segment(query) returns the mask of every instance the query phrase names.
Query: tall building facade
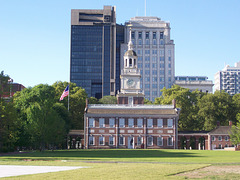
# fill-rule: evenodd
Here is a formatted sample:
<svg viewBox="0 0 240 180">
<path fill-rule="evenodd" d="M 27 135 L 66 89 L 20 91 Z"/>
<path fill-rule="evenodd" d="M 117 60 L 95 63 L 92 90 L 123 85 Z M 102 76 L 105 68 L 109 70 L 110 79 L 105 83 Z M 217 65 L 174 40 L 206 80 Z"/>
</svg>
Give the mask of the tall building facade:
<svg viewBox="0 0 240 180">
<path fill-rule="evenodd" d="M 104 6 L 103 10 L 89 10 L 73 9 L 71 12 L 71 48 L 70 81 L 85 89 L 89 97 L 91 96 L 93 97 L 100 98 L 107 95 L 115 95 L 119 85 L 119 77 L 120 76 L 116 77 L 117 73 L 120 74 L 118 69 L 120 60 L 120 56 L 116 54 L 120 54 L 120 49 L 117 49 L 117 42 L 120 44 L 123 40 L 123 35 L 122 26 L 116 26 L 116 8 L 109 6 Z M 118 31 L 120 35 L 116 36 Z M 119 38 L 118 40 L 115 38 Z M 119 59 L 115 59 L 118 57 Z"/>
<path fill-rule="evenodd" d="M 215 74 L 215 90 L 223 90 L 230 94 L 230 95 L 234 95 L 238 93 L 240 93 L 240 62 L 236 62 L 234 67 L 228 66 L 230 65 L 225 66 L 223 70 L 220 71 Z"/>
<path fill-rule="evenodd" d="M 131 36 L 133 44 L 135 50 L 138 55 L 138 67 L 141 73 L 141 82 L 140 87 L 144 90 L 145 98 L 146 98 L 152 101 L 157 97 L 161 96 L 161 90 L 163 87 L 170 88 L 174 82 L 175 72 L 175 48 L 174 41 L 170 39 L 170 23 L 163 21 L 157 17 L 134 17 L 129 20 L 125 25 L 125 43 L 121 45 L 121 58 L 127 50 L 127 43 L 129 40 L 130 34 L 129 36 L 130 27 L 132 32 Z M 121 70 L 124 65 L 124 61 L 122 58 L 121 63 Z"/>
<path fill-rule="evenodd" d="M 212 88 L 214 84 L 213 83 L 211 80 L 208 80 L 208 77 L 204 76 L 176 76 L 175 78 L 175 82 L 174 84 L 181 86 L 179 87 L 187 88 L 191 91 L 198 90 L 202 92 L 211 93 L 212 93 Z"/>
</svg>

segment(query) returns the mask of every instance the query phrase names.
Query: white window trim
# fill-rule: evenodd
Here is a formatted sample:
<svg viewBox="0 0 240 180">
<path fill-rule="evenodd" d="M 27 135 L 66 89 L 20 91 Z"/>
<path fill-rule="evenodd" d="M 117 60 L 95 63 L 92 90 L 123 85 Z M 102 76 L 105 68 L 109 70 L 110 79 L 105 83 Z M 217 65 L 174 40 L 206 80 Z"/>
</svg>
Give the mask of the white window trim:
<svg viewBox="0 0 240 180">
<path fill-rule="evenodd" d="M 100 129 L 101 127 L 105 127 L 105 118 L 99 118 L 99 125 Z M 103 120 L 103 126 L 100 126 L 100 120 Z"/>
<path fill-rule="evenodd" d="M 93 139 L 93 144 L 90 144 L 90 140 L 88 139 L 89 140 L 88 144 L 92 146 L 93 145 L 95 145 L 95 137 L 93 136 L 89 136 L 89 138 L 92 137 Z"/>
<path fill-rule="evenodd" d="M 173 119 L 168 119 L 167 122 L 167 127 L 169 128 L 173 128 Z M 172 121 L 172 126 L 169 126 L 170 123 L 168 122 Z"/>
<path fill-rule="evenodd" d="M 143 137 L 142 136 L 138 136 L 137 139 L 137 143 L 138 147 L 139 145 L 143 144 Z M 138 138 L 140 138 L 140 144 L 138 142 Z"/>
<path fill-rule="evenodd" d="M 153 119 L 149 118 L 151 119 L 147 119 L 147 126 L 148 128 L 152 128 L 153 126 Z M 151 126 L 149 126 L 149 120 L 151 120 Z"/>
<path fill-rule="evenodd" d="M 153 138 L 154 137 L 150 136 L 148 137 L 147 138 L 147 146 L 154 146 L 153 145 Z M 150 139 L 151 137 L 152 141 L 151 145 L 149 143 L 149 137 Z"/>
<path fill-rule="evenodd" d="M 115 118 L 109 118 L 109 127 L 112 128 L 115 127 Z M 113 120 L 113 126 L 111 127 L 110 125 L 110 121 Z"/>
<path fill-rule="evenodd" d="M 215 136 L 212 136 L 211 139 L 211 141 L 215 141 L 216 140 Z"/>
<path fill-rule="evenodd" d="M 157 141 L 157 146 L 163 146 L 163 137 L 157 137 Z M 162 143 L 160 145 L 158 142 L 159 142 L 158 139 L 161 138 L 162 139 Z"/>
<path fill-rule="evenodd" d="M 168 137 L 167 142 L 168 147 L 169 146 L 173 146 L 174 143 L 173 142 L 173 137 Z M 169 144 L 169 138 L 171 138 L 172 140 L 172 145 Z"/>
<path fill-rule="evenodd" d="M 157 126 L 158 128 L 162 128 L 163 126 L 163 119 L 157 119 Z M 161 126 L 159 126 L 160 123 L 158 122 L 162 121 Z"/>
<path fill-rule="evenodd" d="M 100 136 L 99 137 L 99 144 L 100 146 L 104 146 L 105 142 L 105 137 L 104 136 Z M 100 144 L 100 138 L 102 137 L 103 139 L 103 144 Z"/>
<path fill-rule="evenodd" d="M 218 141 L 222 141 L 222 136 L 218 136 Z M 220 137 L 221 137 L 221 138 Z M 220 138 L 220 139 L 219 139 Z"/>
<path fill-rule="evenodd" d="M 121 146 L 125 145 L 125 137 L 121 136 L 119 136 L 119 145 Z M 120 144 L 120 138 L 123 138 L 123 144 Z"/>
<path fill-rule="evenodd" d="M 143 128 L 143 119 L 139 118 L 137 120 L 137 127 L 141 128 L 142 126 Z M 141 119 L 141 126 L 139 126 L 139 123 L 138 123 Z"/>
<path fill-rule="evenodd" d="M 114 146 L 115 144 L 115 137 L 113 136 L 109 136 L 109 146 Z M 110 137 L 114 138 L 113 139 L 113 144 L 110 145 Z"/>
<path fill-rule="evenodd" d="M 227 136 L 225 136 L 225 141 L 229 141 L 229 137 Z"/>
<path fill-rule="evenodd" d="M 134 126 L 134 119 L 132 118 L 128 118 L 128 127 L 131 128 L 135 127 Z M 129 125 L 129 121 L 130 123 L 129 119 L 130 120 L 133 122 L 131 127 Z"/>
<path fill-rule="evenodd" d="M 93 118 L 89 118 L 89 122 L 88 126 L 91 127 L 95 127 L 95 119 Z M 93 120 L 93 126 L 90 126 L 90 120 Z"/>
<path fill-rule="evenodd" d="M 120 128 L 125 127 L 125 118 L 120 118 L 119 121 L 119 125 Z M 120 126 L 121 125 L 120 122 L 122 119 L 124 123 L 123 122 L 123 126 Z"/>
</svg>

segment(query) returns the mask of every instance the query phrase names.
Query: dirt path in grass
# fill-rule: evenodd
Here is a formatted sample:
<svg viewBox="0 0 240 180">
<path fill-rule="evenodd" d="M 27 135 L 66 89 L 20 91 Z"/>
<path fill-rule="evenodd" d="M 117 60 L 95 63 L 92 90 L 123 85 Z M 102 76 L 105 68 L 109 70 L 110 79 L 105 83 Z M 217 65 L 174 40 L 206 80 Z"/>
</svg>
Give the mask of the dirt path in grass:
<svg viewBox="0 0 240 180">
<path fill-rule="evenodd" d="M 196 170 L 189 172 L 182 173 L 175 176 L 184 176 L 190 178 L 203 178 L 208 176 L 219 175 L 223 175 L 227 173 L 231 173 L 238 174 L 240 175 L 240 167 L 239 165 L 235 166 L 227 166 L 223 165 L 225 166 L 210 166 L 206 167 Z"/>
</svg>

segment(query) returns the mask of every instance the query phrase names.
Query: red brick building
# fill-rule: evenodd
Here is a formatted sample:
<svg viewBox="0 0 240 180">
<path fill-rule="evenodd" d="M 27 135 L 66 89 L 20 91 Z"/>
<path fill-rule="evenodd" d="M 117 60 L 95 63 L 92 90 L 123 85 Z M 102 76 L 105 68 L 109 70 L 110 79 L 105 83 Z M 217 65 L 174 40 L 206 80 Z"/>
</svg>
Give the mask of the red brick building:
<svg viewBox="0 0 240 180">
<path fill-rule="evenodd" d="M 139 69 L 137 67 L 137 56 L 135 51 L 133 51 L 131 37 L 128 46 L 128 50 L 124 56 L 124 66 L 121 72 L 121 89 L 117 96 L 118 102 L 117 106 L 113 104 L 109 105 L 94 105 L 88 104 L 86 105 L 84 121 L 84 145 L 86 149 L 93 148 L 146 148 L 176 149 L 178 140 L 177 127 L 179 115 L 179 110 L 175 106 L 175 100 L 172 105 L 144 105 L 144 94 L 140 87 L 140 79 L 141 77 Z"/>
</svg>

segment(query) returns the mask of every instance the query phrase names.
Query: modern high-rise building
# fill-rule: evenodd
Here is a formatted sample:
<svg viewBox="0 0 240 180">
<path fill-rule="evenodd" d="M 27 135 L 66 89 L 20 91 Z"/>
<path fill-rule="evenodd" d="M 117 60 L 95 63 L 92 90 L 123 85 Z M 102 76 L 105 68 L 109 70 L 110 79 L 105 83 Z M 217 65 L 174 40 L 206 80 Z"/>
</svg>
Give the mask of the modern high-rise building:
<svg viewBox="0 0 240 180">
<path fill-rule="evenodd" d="M 124 35 L 123 32 L 124 27 L 120 25 L 116 25 L 116 8 L 111 6 L 104 6 L 104 8 L 100 10 L 73 9 L 71 12 L 71 48 L 70 81 L 85 89 L 89 97 L 93 97 L 100 98 L 107 95 L 115 95 L 117 90 L 119 87 L 119 82 L 120 82 L 118 74 L 120 74 L 119 64 L 120 60 L 120 44 L 123 40 Z"/>
<path fill-rule="evenodd" d="M 240 93 L 240 62 L 236 62 L 234 67 L 230 67 L 229 65 L 225 66 L 223 70 L 216 73 L 215 76 L 215 90 L 223 90 L 230 94 L 230 95 L 234 95 L 238 93 Z"/>
<path fill-rule="evenodd" d="M 163 21 L 157 17 L 134 17 L 125 23 L 125 35 L 124 44 L 121 45 L 121 58 L 127 50 L 127 43 L 129 40 L 129 36 L 130 27 L 132 32 L 131 36 L 134 47 L 133 47 L 138 55 L 138 67 L 141 72 L 141 87 L 144 91 L 145 97 L 146 98 L 152 101 L 157 97 L 161 96 L 161 90 L 164 87 L 169 88 L 173 85 L 175 76 L 175 48 L 174 41 L 170 39 L 170 23 Z M 124 66 L 124 62 L 122 58 L 121 62 L 121 70 Z"/>
</svg>

